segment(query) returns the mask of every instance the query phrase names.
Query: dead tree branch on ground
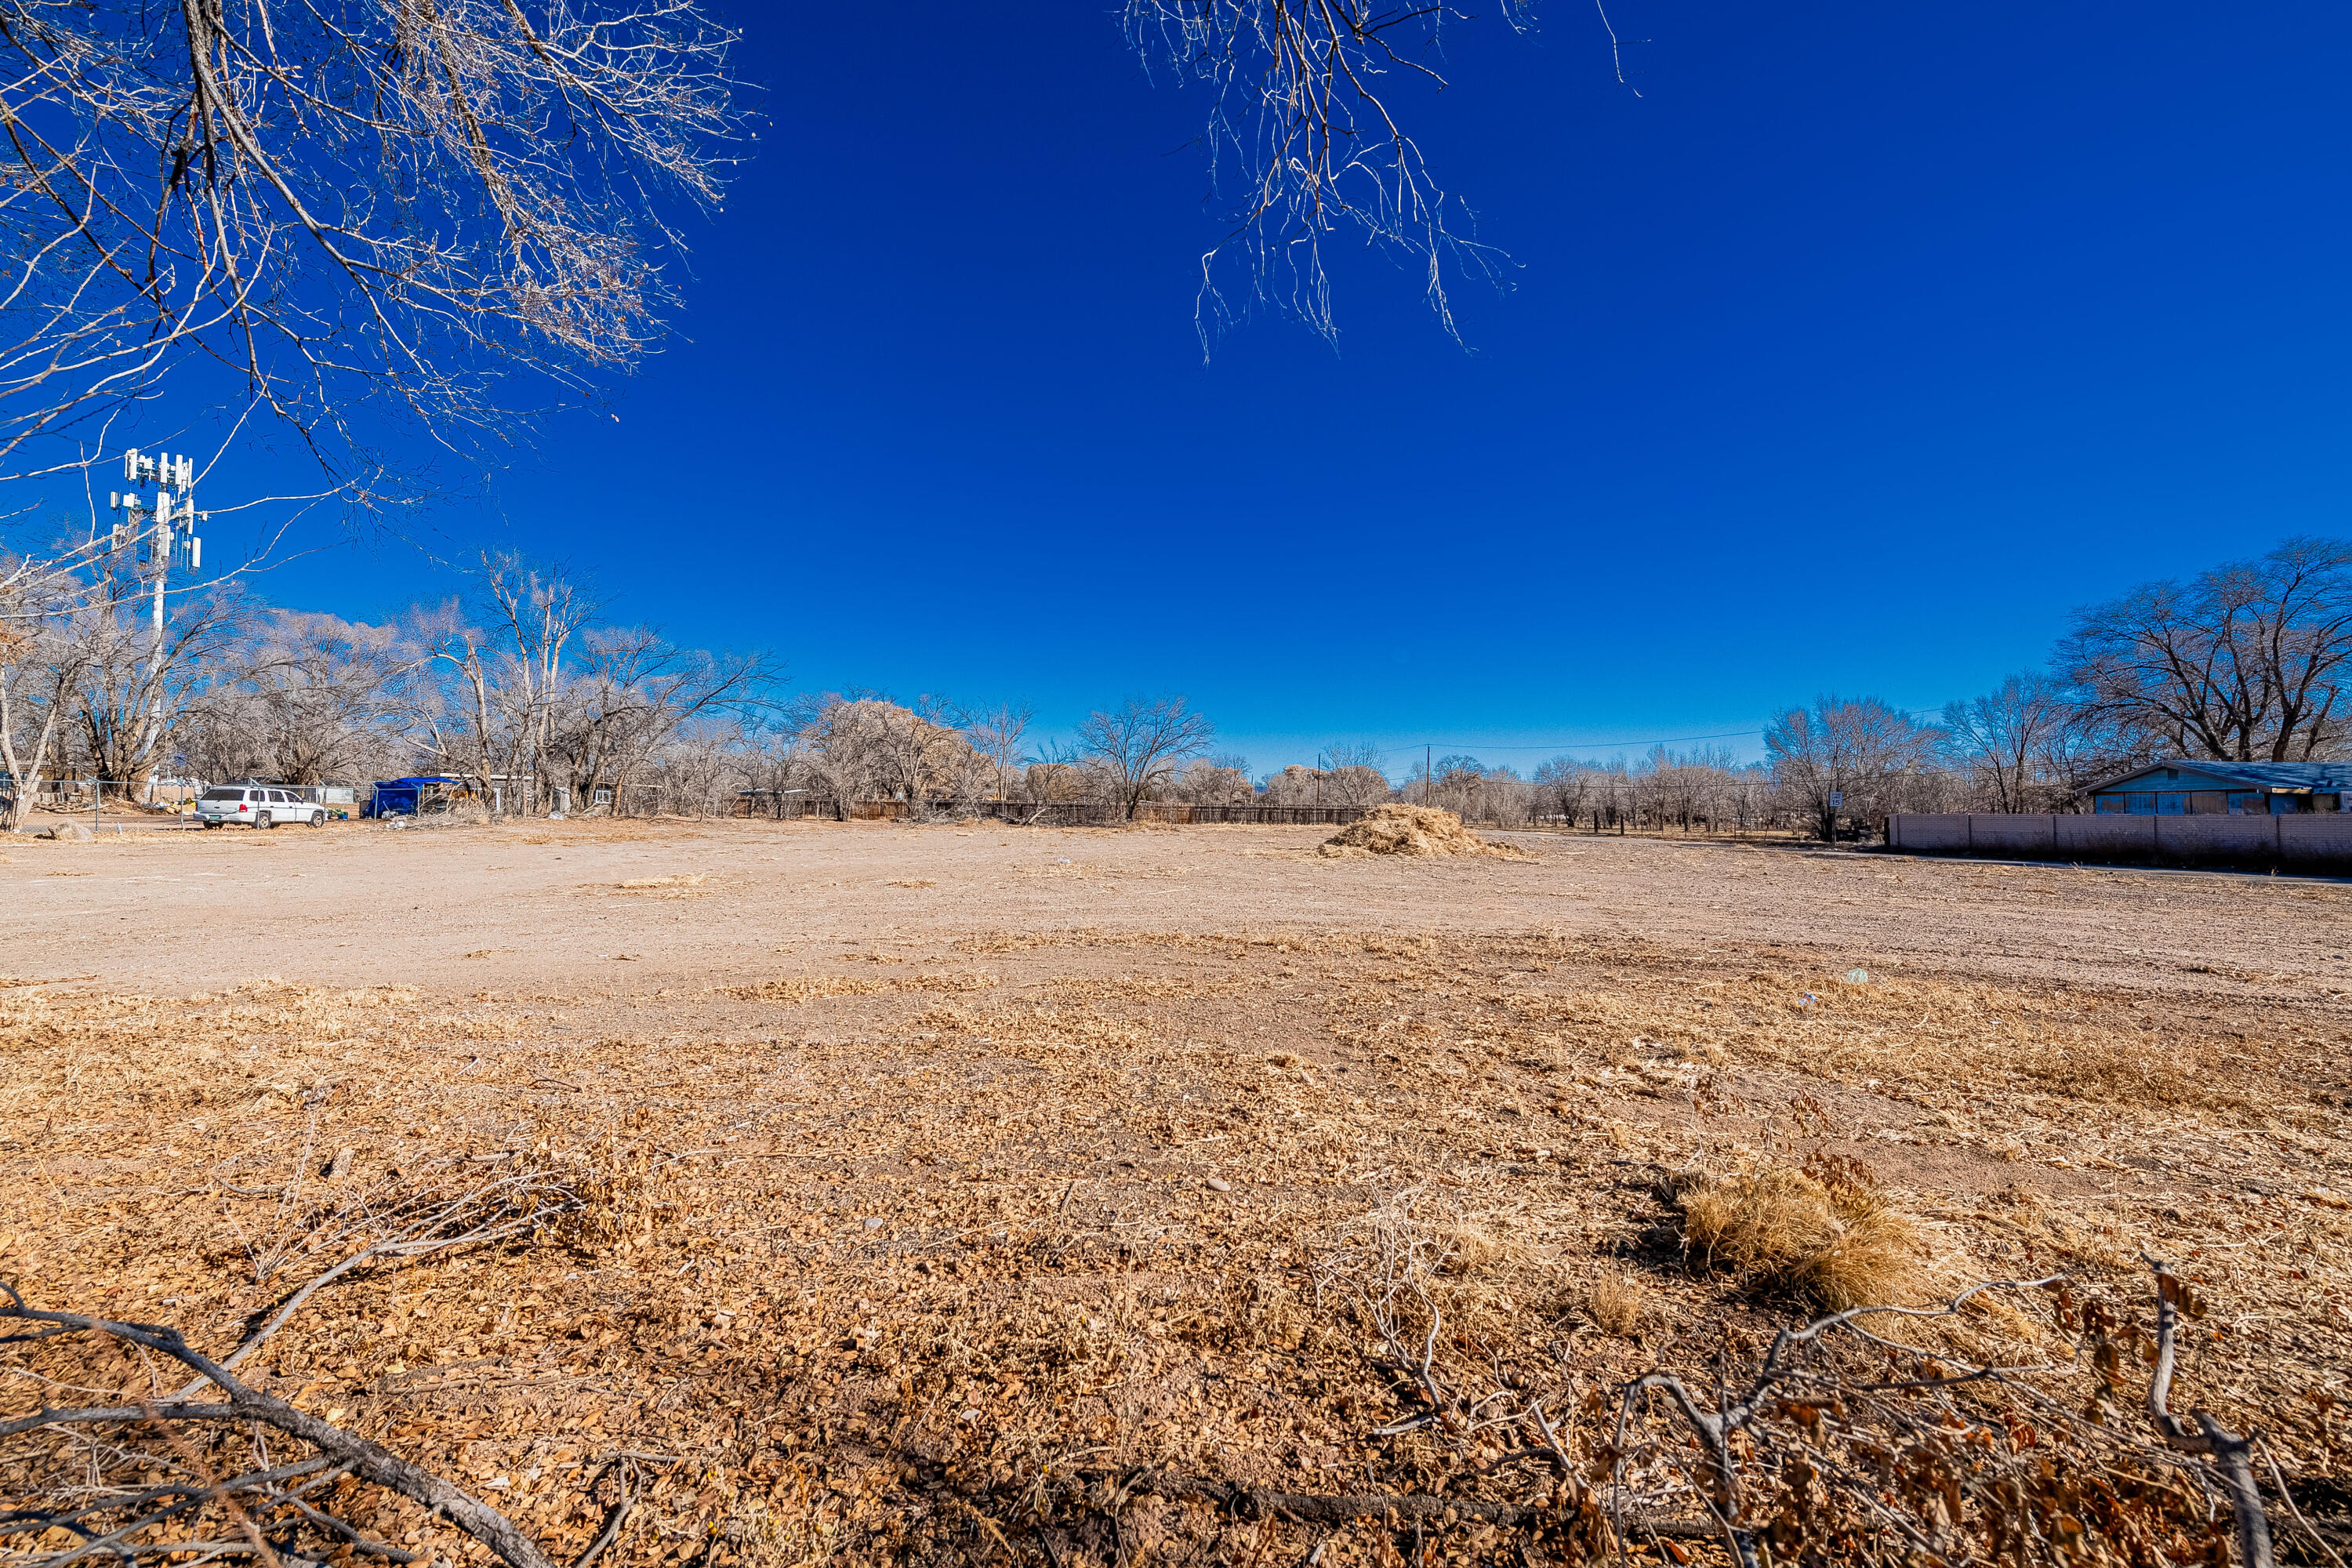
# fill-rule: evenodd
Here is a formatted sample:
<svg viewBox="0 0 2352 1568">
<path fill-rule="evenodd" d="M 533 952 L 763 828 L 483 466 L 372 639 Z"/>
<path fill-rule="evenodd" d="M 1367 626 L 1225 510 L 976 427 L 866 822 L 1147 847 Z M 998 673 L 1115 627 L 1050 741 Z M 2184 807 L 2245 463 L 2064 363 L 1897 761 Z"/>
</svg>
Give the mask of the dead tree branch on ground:
<svg viewBox="0 0 2352 1568">
<path fill-rule="evenodd" d="M 2158 1259 L 2145 1258 L 2154 1274 L 2157 1289 L 2157 1358 L 2147 1396 L 2147 1410 L 2165 1442 L 2178 1450 L 2204 1457 L 2217 1473 L 2232 1509 L 2241 1568 L 2272 1568 L 2273 1546 L 2268 1523 L 2252 1465 L 2252 1452 L 2260 1434 L 2252 1432 L 2242 1437 L 2232 1435 L 2203 1409 L 2191 1412 L 2194 1429 L 2169 1410 L 2170 1387 L 2176 1368 L 2178 1313 L 2197 1309 L 2189 1288 Z"/>
<path fill-rule="evenodd" d="M 127 1427 L 159 1429 L 194 1476 L 171 1486 L 115 1492 L 92 1505 L 32 1503 L 0 1519 L 0 1528 L 36 1534 L 59 1528 L 79 1540 L 25 1563 L 25 1568 L 62 1568 L 100 1553 L 120 1562 L 188 1551 L 212 1556 L 241 1552 L 268 1559 L 288 1554 L 266 1542 L 252 1516 L 291 1507 L 295 1520 L 276 1527 L 284 1531 L 325 1528 L 341 1542 L 358 1543 L 394 1561 L 413 1560 L 302 1500 L 303 1491 L 278 1490 L 287 1479 L 353 1474 L 440 1513 L 515 1568 L 556 1568 L 551 1560 L 505 1516 L 449 1482 L 385 1449 L 241 1382 L 228 1368 L 190 1347 L 175 1328 L 32 1309 L 13 1287 L 1 1283 L 0 1323 L 22 1327 L 0 1337 L 0 1346 L 40 1343 L 71 1334 L 95 1334 L 176 1361 L 226 1395 L 220 1403 L 152 1398 L 71 1408 L 43 1405 L 31 1415 L 0 1422 L 0 1439 L 39 1431 L 75 1431 L 86 1437 Z M 221 1480 L 201 1474 L 205 1463 L 174 1426 L 258 1423 L 310 1446 L 317 1457 Z M 218 1524 L 205 1513 L 207 1503 L 247 1537 L 243 1542 L 132 1540 L 146 1531 L 179 1521 Z"/>
</svg>

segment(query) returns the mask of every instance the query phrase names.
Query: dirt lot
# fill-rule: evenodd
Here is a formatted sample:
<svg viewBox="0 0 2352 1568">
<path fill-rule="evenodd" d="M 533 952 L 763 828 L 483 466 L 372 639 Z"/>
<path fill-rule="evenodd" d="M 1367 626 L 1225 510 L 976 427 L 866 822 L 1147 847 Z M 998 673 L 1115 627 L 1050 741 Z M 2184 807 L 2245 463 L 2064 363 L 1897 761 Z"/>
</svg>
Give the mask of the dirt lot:
<svg viewBox="0 0 2352 1568">
<path fill-rule="evenodd" d="M 2253 1426 L 2315 1512 L 2341 1506 L 2351 1340 L 2351 886 L 2300 880 L 1943 862 L 1698 843 L 1528 837 L 1523 860 L 1320 860 L 1312 829 L 1044 830 L 865 825 L 556 825 L 153 834 L 79 845 L 7 841 L 0 868 L 0 1273 L 37 1306 L 173 1324 L 223 1354 L 422 1188 L 526 1173 L 574 1207 L 519 1238 L 367 1264 L 322 1290 L 241 1367 L 248 1381 L 458 1479 L 568 1562 L 620 1518 L 602 1562 L 1205 1561 L 1541 1560 L 1566 1538 L 1500 1534 L 1470 1505 L 1559 1504 L 1612 1449 L 1604 1394 L 1645 1365 L 1727 1366 L 1827 1304 L 1821 1276 L 1695 1246 L 1687 1193 L 1807 1169 L 1902 1220 L 1884 1289 L 1927 1301 L 1971 1280 L 2064 1273 L 2119 1319 L 2147 1316 L 2144 1252 L 2177 1260 L 2205 1299 L 2174 1402 Z M 2132 1403 L 2088 1363 L 2073 1308 L 1959 1323 L 1937 1353 L 2047 1360 L 2070 1410 Z M 1236 1509 L 1156 1474 L 1317 1497 L 1461 1500 L 1426 1525 Z M 1395 1329 L 1442 1391 L 1496 1388 L 1570 1423 L 1549 1446 L 1478 1414 L 1409 1425 L 1423 1394 Z M 444 1520 L 375 1492 L 343 1515 L 415 1553 L 488 1560 Z M 0 1505 L 100 1463 L 67 1444 L 5 1460 Z M 0 1416 L 35 1408 L 27 1369 L 98 1386 L 123 1367 L 38 1350 Z M 2134 1562 L 2210 1555 L 2203 1539 L 2120 1552 Z M 1366 1294 L 1371 1278 L 1407 1279 L 1410 1312 Z"/>
</svg>

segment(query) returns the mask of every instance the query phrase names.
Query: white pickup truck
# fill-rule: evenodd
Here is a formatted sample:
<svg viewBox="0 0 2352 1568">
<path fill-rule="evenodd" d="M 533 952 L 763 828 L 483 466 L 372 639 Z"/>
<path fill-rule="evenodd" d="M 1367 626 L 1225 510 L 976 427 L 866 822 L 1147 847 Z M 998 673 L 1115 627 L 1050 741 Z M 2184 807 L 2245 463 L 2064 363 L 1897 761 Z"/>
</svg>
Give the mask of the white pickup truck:
<svg viewBox="0 0 2352 1568">
<path fill-rule="evenodd" d="M 291 789 L 268 786 L 218 786 L 206 790 L 196 804 L 196 819 L 206 830 L 229 823 L 270 829 L 283 823 L 303 822 L 314 827 L 323 826 L 328 817 L 324 808 L 311 803 Z"/>
</svg>

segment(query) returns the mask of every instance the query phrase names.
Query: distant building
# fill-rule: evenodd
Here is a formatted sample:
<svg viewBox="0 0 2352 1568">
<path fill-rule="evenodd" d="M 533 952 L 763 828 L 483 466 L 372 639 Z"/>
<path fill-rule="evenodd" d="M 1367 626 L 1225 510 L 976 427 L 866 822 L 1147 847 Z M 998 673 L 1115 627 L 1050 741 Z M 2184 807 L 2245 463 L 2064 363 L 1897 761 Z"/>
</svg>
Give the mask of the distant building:
<svg viewBox="0 0 2352 1568">
<path fill-rule="evenodd" d="M 2157 763 L 2094 784 L 2087 790 L 2095 815 L 2279 815 L 2346 810 L 2345 796 L 2352 794 L 2352 763 L 2231 763 L 2183 761 Z"/>
</svg>

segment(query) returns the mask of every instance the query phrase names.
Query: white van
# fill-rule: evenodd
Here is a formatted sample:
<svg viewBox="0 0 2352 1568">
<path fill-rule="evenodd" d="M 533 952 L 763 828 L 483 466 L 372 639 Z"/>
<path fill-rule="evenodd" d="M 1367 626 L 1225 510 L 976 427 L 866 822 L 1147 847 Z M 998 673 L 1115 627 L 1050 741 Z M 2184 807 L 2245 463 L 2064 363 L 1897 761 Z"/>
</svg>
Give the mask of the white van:
<svg viewBox="0 0 2352 1568">
<path fill-rule="evenodd" d="M 206 790 L 197 802 L 195 816 L 202 826 L 208 829 L 228 823 L 269 829 L 283 823 L 302 822 L 315 827 L 323 826 L 328 816 L 323 808 L 304 799 L 297 790 L 269 786 L 218 786 Z"/>
</svg>

